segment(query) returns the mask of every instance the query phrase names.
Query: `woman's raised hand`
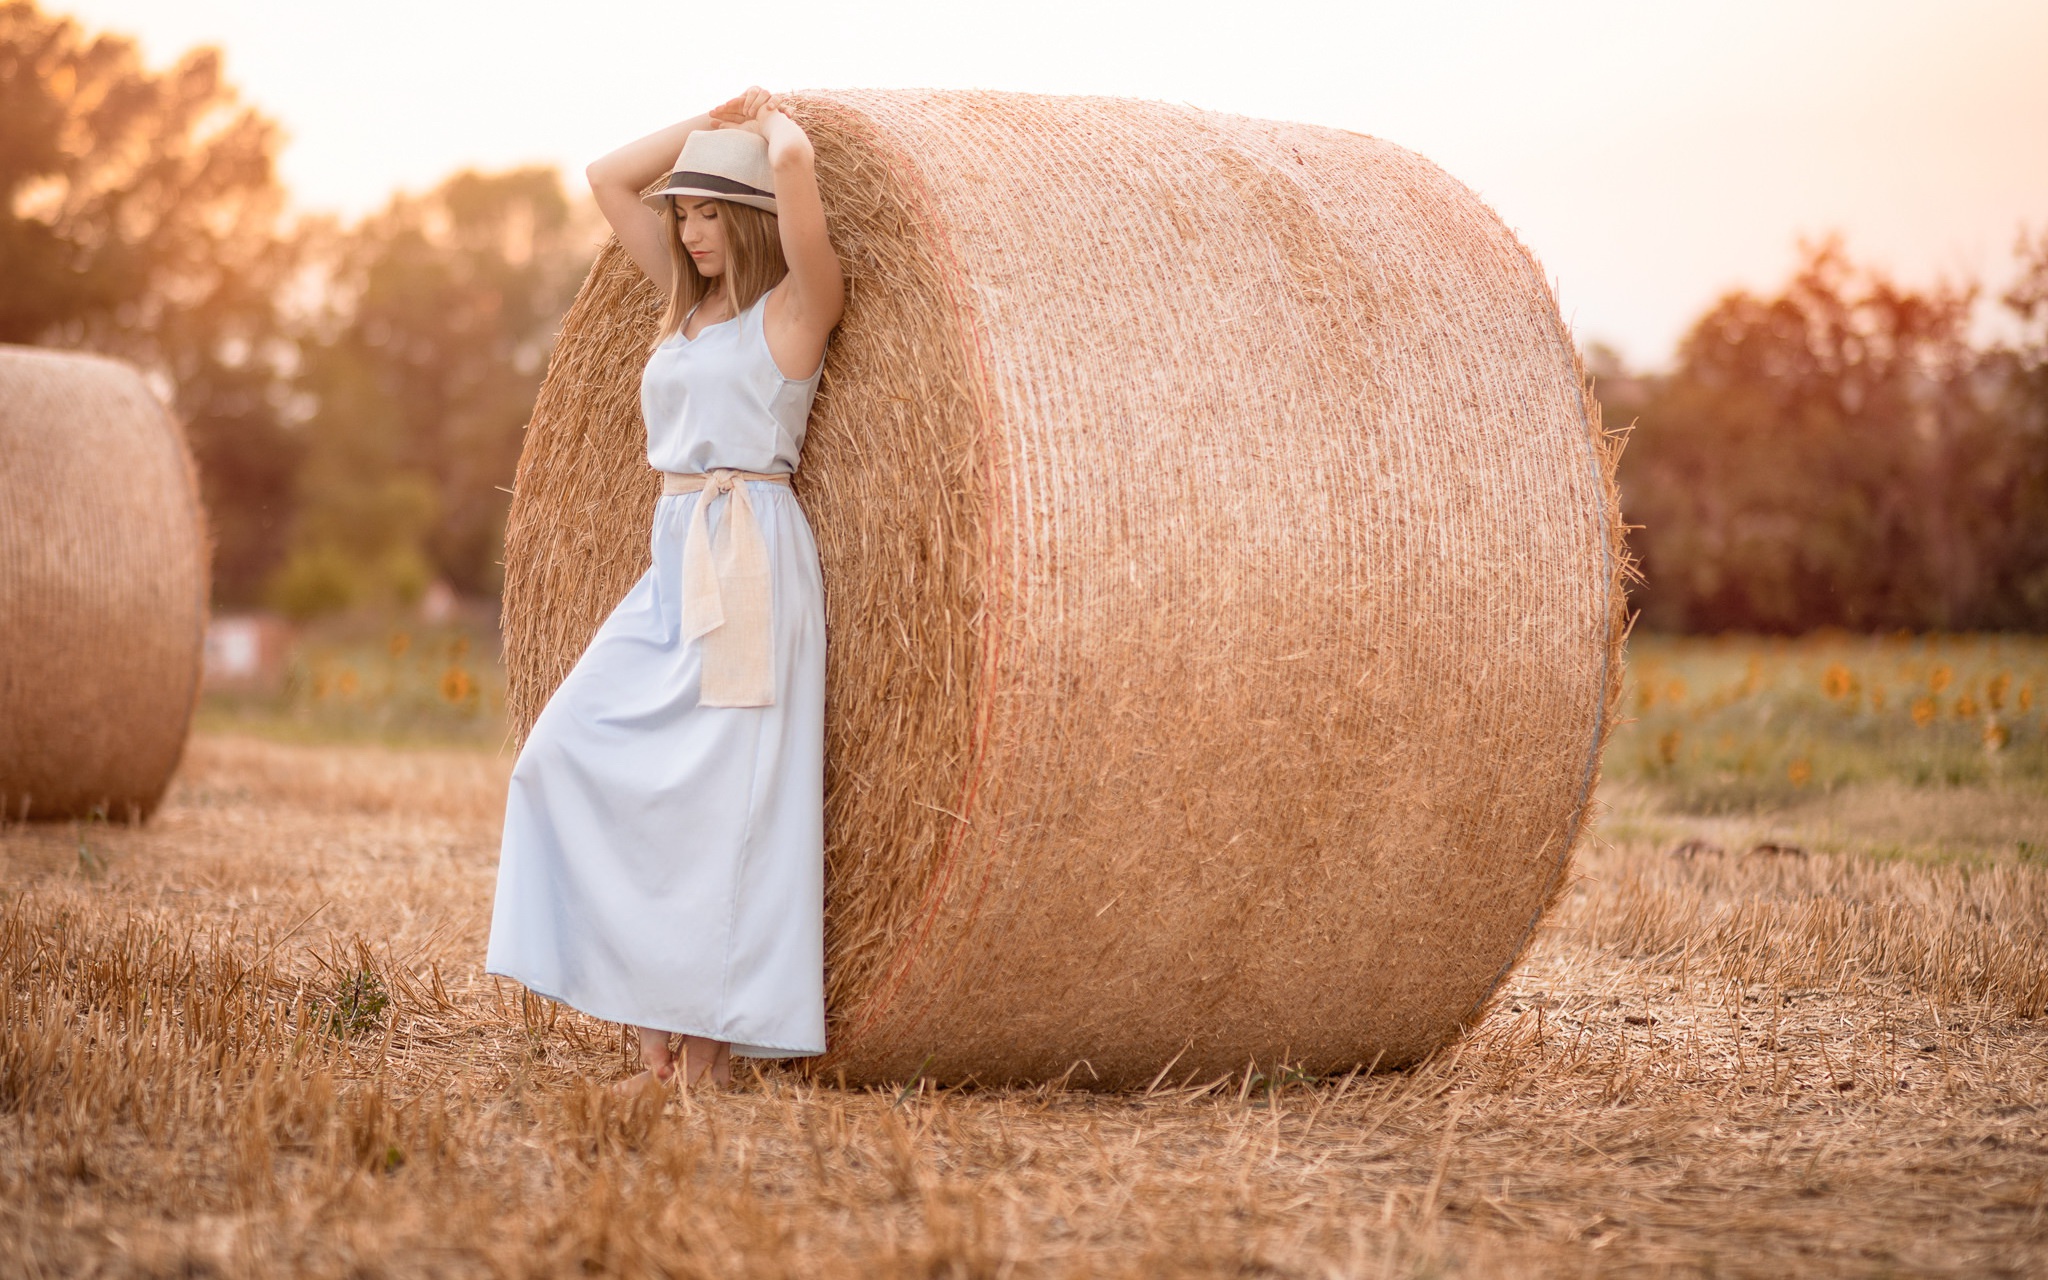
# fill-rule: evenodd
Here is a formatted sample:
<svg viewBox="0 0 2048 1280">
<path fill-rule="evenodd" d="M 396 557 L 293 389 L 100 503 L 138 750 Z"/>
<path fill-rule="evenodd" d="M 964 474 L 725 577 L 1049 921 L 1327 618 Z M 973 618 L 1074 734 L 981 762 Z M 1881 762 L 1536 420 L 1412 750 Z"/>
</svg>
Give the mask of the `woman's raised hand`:
<svg viewBox="0 0 2048 1280">
<path fill-rule="evenodd" d="M 760 86 L 752 86 L 743 93 L 713 109 L 709 114 L 721 127 L 746 129 L 757 134 L 762 133 L 764 124 L 761 117 L 775 106 L 774 96 Z"/>
</svg>

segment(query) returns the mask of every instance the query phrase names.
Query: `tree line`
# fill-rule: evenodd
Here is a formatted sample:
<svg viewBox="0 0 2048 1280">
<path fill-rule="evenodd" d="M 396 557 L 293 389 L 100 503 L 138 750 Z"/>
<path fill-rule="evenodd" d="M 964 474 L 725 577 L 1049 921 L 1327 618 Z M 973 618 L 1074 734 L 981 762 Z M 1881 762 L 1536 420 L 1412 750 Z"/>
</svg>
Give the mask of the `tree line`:
<svg viewBox="0 0 2048 1280">
<path fill-rule="evenodd" d="M 213 538 L 215 601 L 224 606 L 274 605 L 298 616 L 414 600 L 435 577 L 471 595 L 496 593 L 504 513 L 521 437 L 560 317 L 591 259 L 595 242 L 552 167 L 458 173 L 422 195 L 401 194 L 353 225 L 320 216 L 287 221 L 276 161 L 280 130 L 227 82 L 218 50 L 196 49 L 162 72 L 145 67 L 133 40 L 90 32 L 25 0 L 0 5 L 0 341 L 93 349 L 133 360 L 146 370 L 183 425 L 196 459 Z"/>
<path fill-rule="evenodd" d="M 1849 259 L 1837 239 L 1808 246 L 1789 283 L 1773 294 L 1732 291 L 1691 326 L 1667 375 L 1632 379 L 1596 350 L 1591 369 L 1608 424 L 1634 425 L 1619 469 L 1623 509 L 1643 579 L 1633 598 L 1648 628 L 1687 632 L 1932 629 L 2048 630 L 2048 231 L 2018 237 L 2016 281 L 1995 302 L 2006 336 L 1973 341 L 1981 290 L 1973 285 L 1911 289 Z"/>
<path fill-rule="evenodd" d="M 196 49 L 162 72 L 145 67 L 133 42 L 42 11 L 33 0 L 0 3 L 0 341 L 88 348 L 128 357 L 149 372 L 189 434 L 213 528 L 217 604 L 274 606 L 300 617 L 412 601 L 436 577 L 468 595 L 497 593 L 504 514 L 521 438 L 560 318 L 593 255 L 594 229 L 550 167 L 462 173 L 347 225 L 330 217 L 287 220 L 275 164 L 280 132 L 227 82 L 217 50 Z M 1837 241 L 1814 245 L 1781 291 L 1723 296 L 1689 330 L 1668 373 L 1637 377 L 1597 347 L 1587 363 L 1609 424 L 1633 425 L 1619 482 L 1644 580 L 1634 594 L 1646 627 L 1678 631 L 1933 628 L 2048 629 L 2048 231 L 2020 241 L 2015 284 L 1993 300 L 1969 286 L 1910 289 L 1851 261 Z M 1971 336 L 1986 302 L 2007 321 L 1995 342 Z"/>
</svg>

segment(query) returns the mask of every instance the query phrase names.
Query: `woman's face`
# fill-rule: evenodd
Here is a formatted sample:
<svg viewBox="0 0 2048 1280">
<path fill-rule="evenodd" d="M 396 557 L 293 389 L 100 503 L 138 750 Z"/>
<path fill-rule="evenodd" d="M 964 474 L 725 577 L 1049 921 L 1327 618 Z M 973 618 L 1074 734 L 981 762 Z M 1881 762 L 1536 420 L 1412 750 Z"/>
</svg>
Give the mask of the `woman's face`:
<svg viewBox="0 0 2048 1280">
<path fill-rule="evenodd" d="M 725 268 L 725 244 L 724 225 L 719 216 L 719 206 L 716 200 L 680 198 L 676 201 L 681 222 L 681 238 L 684 248 L 690 255 L 698 272 L 708 278 L 721 276 Z"/>
</svg>

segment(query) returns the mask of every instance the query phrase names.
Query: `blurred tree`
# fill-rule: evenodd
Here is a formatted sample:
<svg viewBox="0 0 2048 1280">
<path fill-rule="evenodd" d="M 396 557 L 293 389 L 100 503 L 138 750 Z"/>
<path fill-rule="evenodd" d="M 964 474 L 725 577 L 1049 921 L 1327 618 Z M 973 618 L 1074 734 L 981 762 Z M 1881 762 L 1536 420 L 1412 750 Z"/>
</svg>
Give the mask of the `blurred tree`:
<svg viewBox="0 0 2048 1280">
<path fill-rule="evenodd" d="M 91 348 L 132 359 L 149 371 L 183 423 L 197 458 L 215 543 L 214 590 L 226 602 L 251 599 L 275 563 L 298 451 L 281 418 L 291 347 L 281 332 L 276 303 L 294 260 L 293 244 L 276 232 L 283 194 L 274 177 L 275 125 L 239 104 L 215 49 L 195 49 L 159 75 L 143 67 L 133 42 L 112 35 L 88 36 L 70 19 L 46 15 L 29 0 L 0 2 L 0 281 L 0 341 Z"/>
<path fill-rule="evenodd" d="M 2013 394 L 2009 412 L 2016 446 L 2012 535 L 2002 571 L 1997 597 L 2012 610 L 2010 620 L 2002 616 L 1995 625 L 2048 629 L 2048 225 L 2033 234 L 2021 233 L 2016 247 L 2021 269 L 2018 279 L 2001 301 L 2020 323 L 2019 340 L 1997 354 L 2008 370 L 2006 384 Z"/>
<path fill-rule="evenodd" d="M 1646 623 L 1659 629 L 1797 631 L 1828 625 L 1858 628 L 2042 625 L 2048 615 L 2012 596 L 2015 526 L 2024 514 L 2025 436 L 2013 421 L 2007 359 L 1978 351 L 1967 340 L 1974 290 L 1909 291 L 1849 262 L 1836 240 L 1812 246 L 1782 295 L 1728 294 L 1684 338 L 1674 372 L 1653 382 L 1634 408 L 1641 418 L 1621 467 L 1623 499 L 1646 580 L 1640 596 Z"/>
<path fill-rule="evenodd" d="M 558 173 L 550 168 L 526 168 L 495 174 L 460 172 L 423 196 L 403 196 L 316 251 L 328 275 L 330 306 L 306 343 L 299 385 L 313 403 L 290 560 L 276 581 L 279 602 L 301 614 L 379 598 L 412 599 L 436 573 L 462 592 L 488 594 L 499 589 L 502 530 L 521 440 L 560 317 L 592 258 L 592 241 L 574 221 Z"/>
</svg>

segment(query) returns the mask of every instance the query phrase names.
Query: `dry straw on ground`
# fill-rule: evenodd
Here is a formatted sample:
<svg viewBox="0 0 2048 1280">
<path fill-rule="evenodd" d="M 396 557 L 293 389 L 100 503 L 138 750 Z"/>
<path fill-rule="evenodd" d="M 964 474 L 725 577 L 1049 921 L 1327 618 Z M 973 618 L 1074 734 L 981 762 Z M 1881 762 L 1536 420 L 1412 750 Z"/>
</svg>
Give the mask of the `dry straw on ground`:
<svg viewBox="0 0 2048 1280">
<path fill-rule="evenodd" d="M 180 433 L 132 366 L 97 356 L 0 346 L 0 807 L 10 819 L 63 817 L 94 813 L 116 821 L 140 819 L 156 807 L 182 752 L 197 693 L 208 596 L 208 553 L 195 473 Z"/>
<path fill-rule="evenodd" d="M 797 486 L 822 548 L 828 603 L 829 1078 L 1043 1079 L 1085 1059 L 1084 1080 L 1128 1086 L 1287 1058 L 1316 1071 L 1420 1059 L 1477 1016 L 1558 888 L 1590 794 L 1617 684 L 1625 565 L 1611 480 L 1616 444 L 1601 432 L 1552 296 L 1530 255 L 1472 193 L 1415 154 L 1364 136 L 1134 102 L 964 93 L 807 94 L 791 108 L 811 134 L 851 303 L 830 352 Z M 653 496 L 636 397 L 659 297 L 614 244 L 604 250 L 568 317 L 529 432 L 508 531 L 505 629 L 514 721 L 526 726 L 643 565 Z"/>
<path fill-rule="evenodd" d="M 1965 862 L 1931 867 L 1821 851 L 1826 831 L 1768 818 L 1674 819 L 1610 784 L 1604 830 L 1483 1027 L 1417 1069 L 1331 1077 L 1212 1075 L 1118 1095 L 1055 1088 L 842 1090 L 776 1067 L 742 1072 L 736 1092 L 633 1106 L 604 1093 L 629 1068 L 618 1031 L 481 974 L 506 763 L 472 755 L 294 747 L 199 737 L 159 818 L 139 829 L 37 825 L 0 831 L 0 1275 L 430 1277 L 1199 1277 L 2040 1275 L 2048 1266 L 2048 1036 L 2037 979 L 2048 970 L 2048 868 L 1991 838 Z M 1999 797 L 2048 823 L 2039 790 Z M 1736 853 L 1762 844 L 1810 846 L 1811 856 Z M 1686 838 L 1732 851 L 1671 857 Z"/>
</svg>

